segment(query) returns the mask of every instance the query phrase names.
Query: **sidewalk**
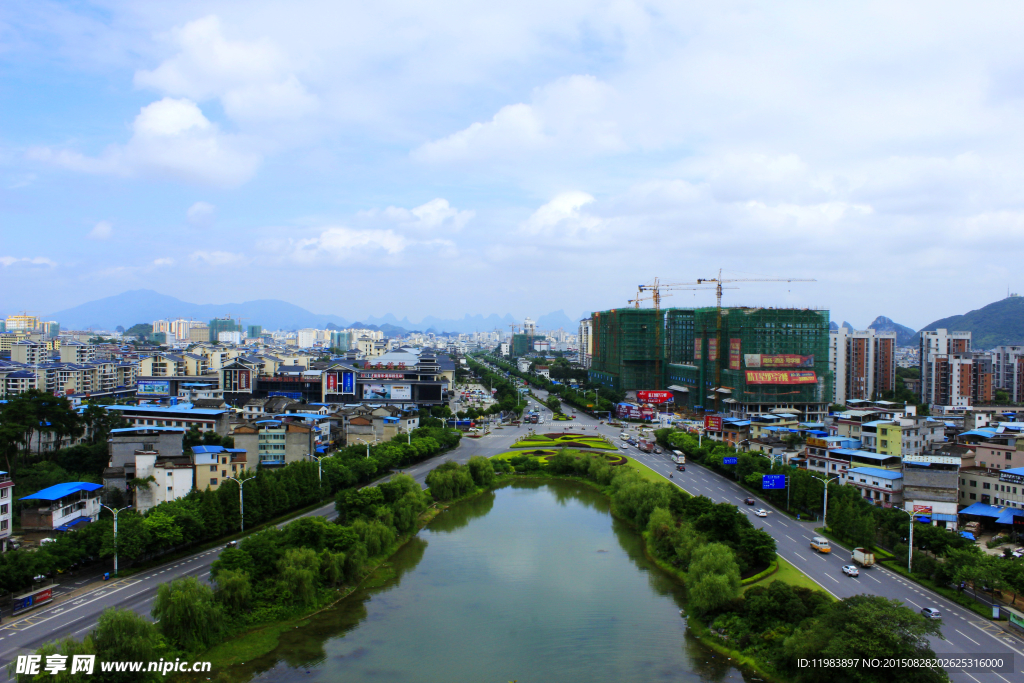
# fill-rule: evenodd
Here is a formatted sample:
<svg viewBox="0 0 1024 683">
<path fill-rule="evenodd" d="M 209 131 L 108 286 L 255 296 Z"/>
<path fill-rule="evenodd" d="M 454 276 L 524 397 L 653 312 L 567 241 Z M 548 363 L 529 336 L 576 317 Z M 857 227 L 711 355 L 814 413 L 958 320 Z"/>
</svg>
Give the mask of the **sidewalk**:
<svg viewBox="0 0 1024 683">
<path fill-rule="evenodd" d="M 120 579 L 104 581 L 99 579 L 55 598 L 49 602 L 42 604 L 37 608 L 30 609 L 4 620 L 0 630 L 19 630 L 16 628 L 12 628 L 28 620 L 47 612 L 52 608 L 76 599 L 105 587 L 111 588 L 115 586 L 119 587 L 140 581 L 141 580 L 130 577 Z"/>
</svg>

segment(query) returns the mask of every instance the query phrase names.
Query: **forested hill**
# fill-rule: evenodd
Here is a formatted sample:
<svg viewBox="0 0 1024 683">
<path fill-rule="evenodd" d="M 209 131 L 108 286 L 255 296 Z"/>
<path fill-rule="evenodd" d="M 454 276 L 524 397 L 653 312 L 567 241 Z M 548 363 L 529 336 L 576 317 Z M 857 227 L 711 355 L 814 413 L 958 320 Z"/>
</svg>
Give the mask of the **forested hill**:
<svg viewBox="0 0 1024 683">
<path fill-rule="evenodd" d="M 970 331 L 972 335 L 972 347 L 979 350 L 990 349 L 999 345 L 1024 345 L 1024 297 L 1012 296 L 961 315 L 956 315 L 938 320 L 924 327 L 922 331 L 944 328 L 950 331 Z"/>
</svg>

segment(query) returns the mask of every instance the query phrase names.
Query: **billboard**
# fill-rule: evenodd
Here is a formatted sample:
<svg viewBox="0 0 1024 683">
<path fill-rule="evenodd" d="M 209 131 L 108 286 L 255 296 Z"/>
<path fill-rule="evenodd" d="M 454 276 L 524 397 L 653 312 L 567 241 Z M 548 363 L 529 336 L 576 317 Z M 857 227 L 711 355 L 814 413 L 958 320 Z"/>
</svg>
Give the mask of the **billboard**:
<svg viewBox="0 0 1024 683">
<path fill-rule="evenodd" d="M 763 354 L 743 354 L 744 362 L 747 368 L 810 368 L 814 366 L 814 355 L 805 356 L 792 354 L 777 354 L 773 355 Z"/>
<path fill-rule="evenodd" d="M 701 360 L 702 356 L 702 339 L 697 337 L 694 341 L 694 360 Z"/>
<path fill-rule="evenodd" d="M 704 421 L 704 426 L 707 431 L 721 432 L 723 428 L 722 416 L 705 416 Z"/>
<path fill-rule="evenodd" d="M 137 395 L 141 397 L 146 397 L 169 396 L 170 392 L 170 381 L 161 381 L 143 380 L 138 382 L 137 387 Z"/>
<path fill-rule="evenodd" d="M 411 385 L 405 384 L 385 385 L 387 384 L 363 384 L 363 399 L 374 400 L 398 400 L 411 401 Z"/>
<path fill-rule="evenodd" d="M 921 514 L 928 515 L 932 514 L 932 506 L 918 505 L 914 505 L 913 510 L 914 514 Z"/>
<path fill-rule="evenodd" d="M 723 464 L 728 465 L 735 465 L 739 462 L 737 457 L 726 457 L 724 458 L 723 459 Z"/>
<path fill-rule="evenodd" d="M 657 404 L 675 401 L 671 391 L 638 390 L 636 393 L 638 400 L 645 403 L 652 403 Z"/>
<path fill-rule="evenodd" d="M 355 372 L 344 372 L 342 375 L 342 389 L 341 393 L 346 394 L 356 394 L 355 383 Z"/>
<path fill-rule="evenodd" d="M 762 490 L 770 490 L 785 489 L 786 485 L 786 479 L 785 475 L 763 475 L 762 480 Z"/>
<path fill-rule="evenodd" d="M 812 370 L 802 370 L 758 371 L 746 370 L 746 383 L 756 385 L 762 384 L 767 385 L 785 385 L 816 384 L 817 380 L 816 373 Z"/>
<path fill-rule="evenodd" d="M 741 340 L 737 338 L 733 338 L 729 340 L 729 369 L 734 370 L 739 370 L 741 365 Z"/>
<path fill-rule="evenodd" d="M 224 391 L 232 392 L 251 391 L 251 370 L 247 369 L 230 369 L 224 371 Z"/>
<path fill-rule="evenodd" d="M 338 381 L 338 377 L 337 373 L 325 373 L 325 387 L 326 393 L 337 393 Z"/>
<path fill-rule="evenodd" d="M 717 338 L 708 338 L 708 361 L 718 361 L 718 355 Z"/>
</svg>

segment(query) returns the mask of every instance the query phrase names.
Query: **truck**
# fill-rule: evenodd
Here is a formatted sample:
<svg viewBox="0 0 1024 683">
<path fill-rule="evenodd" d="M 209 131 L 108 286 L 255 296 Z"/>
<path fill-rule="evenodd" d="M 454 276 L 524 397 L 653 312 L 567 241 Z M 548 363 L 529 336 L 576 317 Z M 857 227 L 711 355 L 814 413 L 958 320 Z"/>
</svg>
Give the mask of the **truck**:
<svg viewBox="0 0 1024 683">
<path fill-rule="evenodd" d="M 645 429 L 640 432 L 637 446 L 641 451 L 649 453 L 653 452 L 656 446 L 656 438 L 652 429 Z"/>
<path fill-rule="evenodd" d="M 536 413 L 531 413 L 528 417 L 528 421 L 533 424 L 537 424 L 539 420 L 539 415 Z"/>
<path fill-rule="evenodd" d="M 677 450 L 672 450 L 672 462 L 676 464 L 685 464 L 686 460 L 685 456 L 681 452 Z"/>
<path fill-rule="evenodd" d="M 875 563 L 875 559 L 873 553 L 868 551 L 864 548 L 853 548 L 851 560 L 862 567 L 866 568 L 870 567 Z"/>
</svg>

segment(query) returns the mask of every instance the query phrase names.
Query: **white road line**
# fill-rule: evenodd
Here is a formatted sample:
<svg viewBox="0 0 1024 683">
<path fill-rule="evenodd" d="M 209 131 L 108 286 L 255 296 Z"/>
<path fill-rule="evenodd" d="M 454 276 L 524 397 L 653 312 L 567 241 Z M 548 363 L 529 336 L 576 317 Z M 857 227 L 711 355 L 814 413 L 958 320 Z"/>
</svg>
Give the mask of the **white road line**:
<svg viewBox="0 0 1024 683">
<path fill-rule="evenodd" d="M 797 557 L 805 561 L 807 561 L 805 557 L 801 555 L 798 554 Z"/>
<path fill-rule="evenodd" d="M 1000 678 L 1008 683 L 1010 683 L 1010 681 L 996 672 L 992 672 Z"/>
<path fill-rule="evenodd" d="M 921 606 L 908 599 L 905 600 L 919 609 L 921 609 Z"/>
<path fill-rule="evenodd" d="M 833 577 L 829 575 L 826 574 L 826 577 L 832 580 L 837 583 L 839 583 L 839 581 Z"/>
<path fill-rule="evenodd" d="M 881 581 L 873 576 L 867 575 L 867 576 L 873 580 L 874 580 L 879 583 L 881 583 Z"/>
<path fill-rule="evenodd" d="M 978 683 L 982 683 L 978 679 L 969 673 L 965 672 L 962 673 L 964 673 Z"/>
<path fill-rule="evenodd" d="M 787 534 L 786 533 L 786 537 L 790 539 L 792 541 L 796 542 L 796 539 L 794 539 L 790 536 Z"/>
<path fill-rule="evenodd" d="M 972 642 L 973 643 L 980 646 L 979 642 L 971 638 L 958 629 L 954 629 L 955 631 Z"/>
</svg>

